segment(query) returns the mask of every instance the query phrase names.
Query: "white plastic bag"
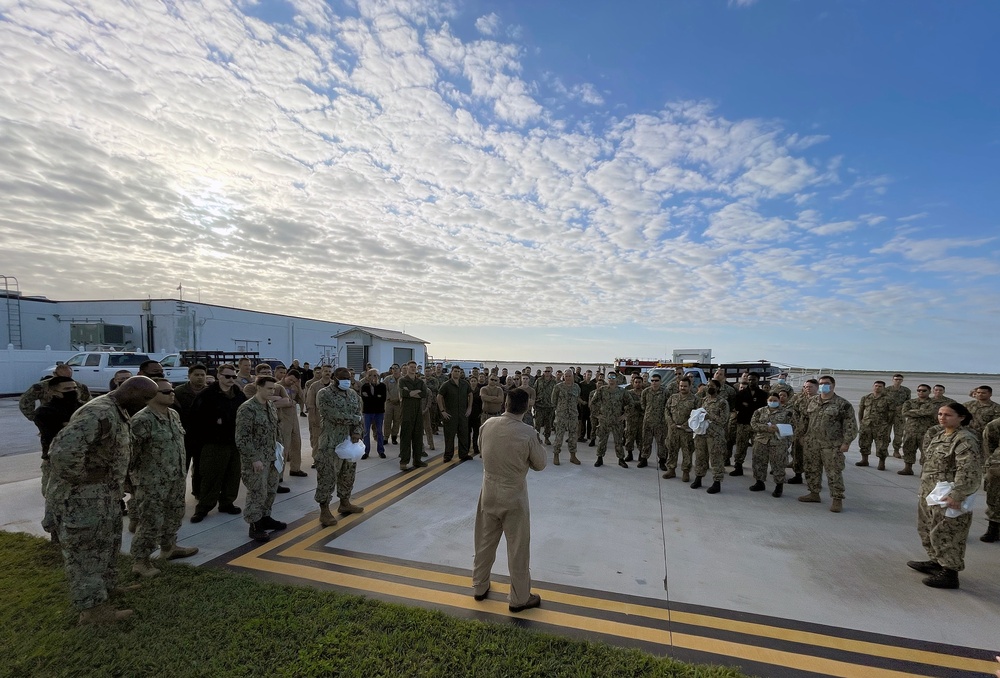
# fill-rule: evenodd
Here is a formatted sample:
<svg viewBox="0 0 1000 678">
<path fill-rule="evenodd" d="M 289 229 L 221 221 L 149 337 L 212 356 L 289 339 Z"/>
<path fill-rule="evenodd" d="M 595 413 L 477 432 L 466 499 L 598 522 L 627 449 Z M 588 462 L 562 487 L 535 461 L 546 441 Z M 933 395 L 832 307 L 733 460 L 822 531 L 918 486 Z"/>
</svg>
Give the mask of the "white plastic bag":
<svg viewBox="0 0 1000 678">
<path fill-rule="evenodd" d="M 688 422 L 689 427 L 695 436 L 700 435 L 706 435 L 709 426 L 709 423 L 706 418 L 707 412 L 704 408 L 698 408 L 691 411 Z"/>
<path fill-rule="evenodd" d="M 925 502 L 930 506 L 936 506 L 947 507 L 947 502 L 943 499 L 948 496 L 954 487 L 954 483 L 947 481 L 940 481 L 927 496 Z M 956 518 L 971 511 L 973 506 L 975 494 L 973 493 L 962 502 L 961 509 L 946 508 L 945 515 L 948 518 Z"/>
<path fill-rule="evenodd" d="M 344 439 L 335 449 L 335 454 L 340 458 L 349 461 L 356 462 L 361 459 L 365 451 L 363 442 L 359 441 L 352 444 L 350 437 Z"/>
<path fill-rule="evenodd" d="M 274 466 L 278 473 L 281 474 L 283 470 L 284 464 L 284 446 L 279 442 L 275 442 L 275 457 Z"/>
</svg>

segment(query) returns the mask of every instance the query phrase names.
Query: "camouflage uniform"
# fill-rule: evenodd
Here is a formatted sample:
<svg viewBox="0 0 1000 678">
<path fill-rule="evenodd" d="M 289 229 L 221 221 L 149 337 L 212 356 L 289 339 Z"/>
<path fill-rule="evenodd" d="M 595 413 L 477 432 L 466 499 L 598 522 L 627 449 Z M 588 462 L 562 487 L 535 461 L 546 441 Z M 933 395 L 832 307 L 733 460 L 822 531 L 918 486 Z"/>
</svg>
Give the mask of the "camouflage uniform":
<svg viewBox="0 0 1000 678">
<path fill-rule="evenodd" d="M 307 411 L 311 450 L 313 460 L 315 461 L 318 454 L 320 434 L 320 419 L 319 410 L 317 404 L 317 395 L 321 389 L 326 387 L 331 382 L 323 383 L 321 379 L 317 378 L 310 383 L 306 389 L 305 404 Z"/>
<path fill-rule="evenodd" d="M 399 387 L 401 396 L 400 435 L 399 441 L 400 449 L 399 457 L 401 465 L 405 466 L 409 464 L 412 456 L 413 462 L 418 462 L 423 455 L 423 445 L 422 430 L 425 405 L 428 395 L 424 381 L 418 377 L 403 376 L 399 381 Z M 415 397 L 411 396 L 410 391 L 419 390 L 422 395 Z"/>
<path fill-rule="evenodd" d="M 921 463 L 923 463 L 924 448 L 922 444 L 923 437 L 928 429 L 935 424 L 937 407 L 929 398 L 922 400 L 915 398 L 904 402 L 899 415 L 903 422 L 903 428 L 902 451 L 904 463 L 913 465 L 916 461 L 916 453 L 919 447 L 921 454 Z"/>
<path fill-rule="evenodd" d="M 279 435 L 278 416 L 275 406 L 270 402 L 261 403 L 254 397 L 239 405 L 236 418 L 236 445 L 240 453 L 241 479 L 246 489 L 245 506 L 243 514 L 244 520 L 249 524 L 253 524 L 270 515 L 276 494 L 280 476 L 274 465 L 276 458 L 276 444 Z M 264 467 L 260 472 L 254 470 L 253 462 L 261 462 Z"/>
<path fill-rule="evenodd" d="M 48 389 L 47 382 L 49 378 L 46 378 L 30 387 L 19 399 L 19 410 L 28 420 L 33 421 L 36 408 L 36 402 L 40 403 L 38 406 L 48 404 L 52 397 Z M 91 400 L 92 397 L 88 387 L 78 381 L 76 384 L 78 395 L 78 400 L 81 404 Z"/>
<path fill-rule="evenodd" d="M 895 456 L 899 456 L 900 450 L 905 437 L 904 426 L 905 422 L 900 413 L 902 405 L 911 399 L 911 390 L 905 386 L 901 386 L 890 385 L 885 388 L 886 393 L 893 402 L 894 406 L 891 411 L 889 424 L 893 434 L 893 445 Z"/>
<path fill-rule="evenodd" d="M 895 415 L 898 405 L 887 393 L 877 397 L 873 392 L 862 397 L 859 404 L 858 415 L 860 421 L 859 434 L 859 446 L 861 454 L 867 457 L 871 452 L 871 448 L 874 440 L 876 456 L 880 459 L 888 458 L 888 449 L 892 427 L 896 420 Z"/>
<path fill-rule="evenodd" d="M 772 478 L 776 484 L 783 484 L 786 478 L 785 471 L 787 456 L 787 439 L 779 437 L 778 433 L 769 428 L 769 424 L 793 424 L 793 413 L 786 407 L 780 406 L 776 408 L 766 406 L 757 410 L 752 416 L 750 426 L 754 434 L 751 463 L 755 481 L 764 482 L 767 476 L 768 467 L 770 463 Z"/>
<path fill-rule="evenodd" d="M 818 495 L 822 488 L 822 476 L 825 469 L 831 497 L 835 499 L 843 499 L 845 492 L 843 479 L 844 453 L 840 451 L 840 446 L 849 444 L 857 435 L 857 426 L 854 409 L 850 402 L 834 393 L 830 399 L 824 401 L 821 395 L 812 396 L 805 405 L 805 417 L 802 423 L 804 439 L 804 468 L 808 490 Z"/>
<path fill-rule="evenodd" d="M 630 386 L 624 390 L 623 401 L 625 413 L 624 439 L 624 445 L 627 457 L 631 456 L 634 449 L 639 448 L 641 458 L 642 428 L 643 416 L 642 399 L 642 391 L 637 391 Z"/>
<path fill-rule="evenodd" d="M 972 420 L 968 427 L 980 436 L 988 423 L 1000 417 L 1000 405 L 991 400 L 983 403 L 977 400 L 972 400 L 965 403 L 966 410 L 967 408 L 972 416 Z"/>
<path fill-rule="evenodd" d="M 810 397 L 803 393 L 799 393 L 794 395 L 788 403 L 787 407 L 792 413 L 793 436 L 792 441 L 792 470 L 797 475 L 804 473 L 804 446 L 803 423 L 806 417 L 805 409 Z"/>
<path fill-rule="evenodd" d="M 983 436 L 982 453 L 985 458 L 984 473 L 984 488 L 986 495 L 986 518 L 992 522 L 1000 522 L 1000 419 L 994 419 L 984 429 Z"/>
<path fill-rule="evenodd" d="M 783 384 L 776 382 L 770 385 L 769 395 L 777 395 L 784 391 L 787 395 L 788 401 L 795 395 L 793 387 L 787 383 Z"/>
<path fill-rule="evenodd" d="M 691 411 L 699 407 L 696 396 L 689 393 L 686 397 L 678 393 L 669 397 L 666 402 L 664 418 L 668 436 L 668 444 L 666 448 L 660 450 L 660 460 L 665 463 L 668 472 L 675 471 L 678 463 L 678 457 L 681 456 L 682 472 L 688 472 L 692 469 L 695 446 L 695 439 L 688 423 Z"/>
<path fill-rule="evenodd" d="M 617 457 L 623 460 L 625 456 L 623 442 L 622 417 L 624 410 L 623 396 L 624 392 L 615 385 L 607 385 L 595 391 L 592 397 L 591 409 L 597 422 L 597 456 L 602 459 L 606 452 L 609 434 L 613 434 L 615 439 L 615 448 Z"/>
<path fill-rule="evenodd" d="M 701 405 L 706 411 L 706 419 L 709 423 L 708 429 L 704 435 L 698 435 L 694 437 L 695 456 L 695 475 L 700 478 L 705 476 L 707 472 L 711 467 L 714 482 L 721 482 L 725 475 L 726 433 L 726 425 L 730 417 L 729 404 L 725 399 L 718 395 L 713 398 L 707 396 Z"/>
<path fill-rule="evenodd" d="M 561 381 L 552 391 L 552 399 L 555 415 L 555 434 L 554 453 L 559 455 L 564 435 L 566 436 L 568 450 L 574 456 L 577 450 L 578 410 L 578 403 L 580 395 L 580 386 L 575 383 L 568 385 Z"/>
<path fill-rule="evenodd" d="M 961 502 L 978 488 L 983 474 L 983 458 L 979 437 L 975 432 L 965 428 L 961 428 L 948 435 L 942 428 L 930 441 L 925 453 L 925 462 L 922 468 L 917 528 L 923 545 L 930 558 L 943 567 L 957 571 L 964 569 L 964 555 L 973 513 L 966 513 L 956 518 L 946 518 L 944 507 L 927 505 L 925 499 L 939 481 L 954 482 L 954 489 L 948 494 L 953 500 Z"/>
<path fill-rule="evenodd" d="M 318 458 L 316 459 L 318 480 L 315 500 L 320 504 L 328 504 L 334 492 L 343 501 L 349 501 L 352 493 L 356 475 L 356 463 L 342 459 L 336 455 L 335 448 L 344 440 L 353 436 L 360 438 L 363 433 L 362 420 L 362 402 L 360 396 L 352 390 L 343 391 L 334 384 L 318 392 L 317 403 L 321 420 L 321 429 Z"/>
<path fill-rule="evenodd" d="M 555 411 L 553 400 L 553 391 L 556 386 L 557 382 L 550 374 L 548 379 L 544 377 L 536 380 L 534 386 L 536 394 L 536 400 L 534 410 L 535 419 L 534 426 L 537 431 L 544 436 L 546 444 L 550 444 L 550 439 Z"/>
<path fill-rule="evenodd" d="M 437 432 L 440 425 L 440 412 L 436 400 L 436 396 L 444 380 L 435 375 L 427 375 L 424 380 L 429 393 L 429 402 L 427 407 L 424 411 L 424 429 L 427 439 L 427 443 L 430 449 L 434 449 L 433 437 Z"/>
<path fill-rule="evenodd" d="M 102 396 L 88 402 L 75 413 L 68 424 L 53 440 L 49 450 L 51 471 L 46 500 L 56 520 L 72 602 L 79 610 L 87 609 L 104 603 L 117 580 L 117 556 L 121 551 L 122 531 L 122 514 L 120 505 L 124 480 L 128 467 L 131 443 L 128 413 L 110 396 Z"/>
<path fill-rule="evenodd" d="M 137 529 L 130 548 L 131 555 L 138 560 L 146 560 L 158 545 L 164 551 L 169 551 L 175 544 L 185 511 L 186 467 L 185 432 L 178 413 L 171 408 L 161 415 L 146 406 L 131 419 L 132 447 L 129 472 L 135 487 L 135 509 L 137 513 Z"/>
<path fill-rule="evenodd" d="M 643 390 L 641 397 L 643 414 L 642 427 L 642 436 L 639 459 L 648 460 L 651 455 L 653 442 L 656 439 L 658 458 L 659 463 L 665 463 L 667 455 L 667 443 L 668 431 L 665 416 L 668 396 L 666 390 L 662 388 L 656 390 L 650 388 Z"/>
</svg>

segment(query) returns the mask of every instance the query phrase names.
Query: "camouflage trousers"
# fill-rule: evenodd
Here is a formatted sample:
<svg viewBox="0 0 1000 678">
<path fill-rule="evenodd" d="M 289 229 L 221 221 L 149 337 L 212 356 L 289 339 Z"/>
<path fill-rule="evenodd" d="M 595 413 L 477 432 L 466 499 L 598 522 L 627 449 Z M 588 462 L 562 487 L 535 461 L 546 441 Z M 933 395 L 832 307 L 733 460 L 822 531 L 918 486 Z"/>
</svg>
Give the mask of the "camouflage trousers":
<svg viewBox="0 0 1000 678">
<path fill-rule="evenodd" d="M 550 439 L 554 419 L 555 409 L 551 407 L 540 407 L 536 405 L 535 410 L 535 420 L 534 425 L 535 429 L 547 439 Z"/>
<path fill-rule="evenodd" d="M 254 471 L 251 464 L 243 463 L 241 470 L 241 478 L 246 490 L 243 518 L 248 523 L 256 523 L 264 517 L 271 515 L 271 510 L 275 499 L 280 476 L 274 465 L 274 461 L 264 461 L 264 468 L 259 472 Z"/>
<path fill-rule="evenodd" d="M 667 457 L 667 440 L 668 436 L 666 424 L 661 422 L 657 423 L 647 422 L 643 424 L 639 458 L 644 460 L 648 460 L 652 453 L 652 447 L 655 438 L 657 449 L 657 457 L 660 462 L 665 462 Z"/>
<path fill-rule="evenodd" d="M 972 513 L 967 513 L 955 518 L 947 518 L 943 507 L 926 505 L 925 497 L 933 490 L 933 485 L 926 488 L 922 482 L 920 497 L 918 501 L 917 530 L 923 546 L 931 559 L 943 567 L 959 571 L 964 570 L 964 556 L 969 533 L 972 522 Z"/>
<path fill-rule="evenodd" d="M 822 489 L 822 477 L 825 470 L 827 477 L 827 481 L 831 497 L 835 499 L 844 499 L 845 489 L 843 478 L 843 470 L 845 466 L 845 455 L 839 450 L 839 445 L 833 447 L 812 441 L 805 441 L 804 448 L 804 470 L 807 486 L 810 492 L 819 493 Z"/>
<path fill-rule="evenodd" d="M 152 483 L 142 483 L 135 488 L 135 506 L 138 522 L 136 532 L 131 544 L 130 553 L 135 559 L 147 559 L 158 546 L 168 548 L 174 544 L 185 513 L 186 478 L 182 477 L 173 479 L 165 479 Z"/>
<path fill-rule="evenodd" d="M 308 411 L 308 421 L 310 441 L 311 451 L 313 460 L 317 459 L 319 440 L 321 433 L 321 420 L 317 408 L 313 408 Z"/>
<path fill-rule="evenodd" d="M 633 450 L 637 448 L 640 450 L 640 459 L 641 457 L 642 431 L 642 414 L 638 416 L 633 416 L 627 417 L 625 422 L 624 445 L 627 454 L 632 454 Z"/>
<path fill-rule="evenodd" d="M 668 430 L 668 442 L 665 461 L 668 471 L 675 471 L 680 458 L 682 471 L 687 472 L 692 470 L 695 450 L 695 438 L 690 430 L 680 429 L 673 425 Z M 725 447 L 723 453 L 725 454 Z"/>
<path fill-rule="evenodd" d="M 733 457 L 733 465 L 737 467 L 742 466 L 746 458 L 748 448 L 752 445 L 754 434 L 749 424 L 736 424 L 736 432 L 735 451 Z"/>
<path fill-rule="evenodd" d="M 861 453 L 866 456 L 870 454 L 873 442 L 875 446 L 875 453 L 878 458 L 883 459 L 888 456 L 888 448 L 890 441 L 890 433 L 891 429 L 888 424 L 871 425 L 862 423 L 859 428 L 859 436 L 858 440 Z"/>
<path fill-rule="evenodd" d="M 57 534 L 57 527 L 50 503 L 46 500 L 43 518 L 41 524 L 44 530 L 51 534 Z M 51 471 L 50 468 L 50 459 L 42 459 L 41 466 L 41 493 L 43 498 L 47 497 L 48 492 L 47 490 Z"/>
<path fill-rule="evenodd" d="M 73 488 L 68 497 L 53 505 L 72 603 L 80 611 L 104 603 L 108 598 L 108 593 L 117 584 L 117 557 L 121 550 L 122 532 L 121 490 L 117 483 L 84 485 Z"/>
<path fill-rule="evenodd" d="M 624 459 L 623 430 L 622 422 L 616 419 L 613 423 L 607 423 L 602 420 L 598 422 L 596 438 L 597 440 L 597 456 L 602 459 L 607 450 L 608 439 L 609 433 L 614 435 L 616 457 L 620 459 Z"/>
<path fill-rule="evenodd" d="M 800 474 L 804 472 L 804 440 L 800 435 L 796 434 L 793 438 L 791 449 L 792 451 L 792 466 L 794 474 Z"/>
<path fill-rule="evenodd" d="M 316 502 L 320 504 L 328 504 L 335 490 L 338 498 L 342 500 L 350 500 L 356 476 L 356 463 L 342 459 L 331 450 L 327 451 L 321 451 L 316 461 L 317 467 L 317 487 L 315 495 Z"/>
<path fill-rule="evenodd" d="M 1000 522 L 1000 475 L 991 477 L 990 470 L 988 466 L 986 475 L 984 477 L 984 489 L 986 496 L 986 517 L 989 521 Z"/>
<path fill-rule="evenodd" d="M 914 464 L 917 460 L 917 452 L 919 448 L 921 455 L 920 463 L 923 463 L 923 447 L 922 440 L 929 426 L 905 426 L 902 439 L 902 452 L 904 463 Z"/>
<path fill-rule="evenodd" d="M 902 444 L 905 439 L 905 418 L 899 412 L 893 415 L 890 421 L 890 425 L 893 436 L 893 447 L 895 452 L 899 452 Z"/>
<path fill-rule="evenodd" d="M 554 432 L 555 438 L 553 451 L 556 455 L 560 452 L 564 436 L 565 437 L 568 449 L 571 454 L 575 455 L 577 450 L 578 419 L 556 419 L 555 422 Z"/>
<path fill-rule="evenodd" d="M 725 463 L 726 445 L 724 436 L 711 433 L 694 437 L 695 463 L 695 476 L 704 477 L 711 468 L 713 481 L 721 482 L 725 474 Z"/>
<path fill-rule="evenodd" d="M 772 477 L 776 484 L 783 484 L 786 479 L 785 469 L 787 460 L 787 443 L 785 439 L 765 441 L 758 440 L 754 442 L 752 453 L 752 469 L 755 480 L 761 482 L 766 481 L 769 464 Z"/>
<path fill-rule="evenodd" d="M 731 412 L 729 420 L 727 424 L 726 433 L 726 445 L 727 453 L 726 458 L 729 459 L 731 455 L 731 451 L 736 444 L 737 434 L 737 429 L 736 416 L 735 412 Z"/>
</svg>

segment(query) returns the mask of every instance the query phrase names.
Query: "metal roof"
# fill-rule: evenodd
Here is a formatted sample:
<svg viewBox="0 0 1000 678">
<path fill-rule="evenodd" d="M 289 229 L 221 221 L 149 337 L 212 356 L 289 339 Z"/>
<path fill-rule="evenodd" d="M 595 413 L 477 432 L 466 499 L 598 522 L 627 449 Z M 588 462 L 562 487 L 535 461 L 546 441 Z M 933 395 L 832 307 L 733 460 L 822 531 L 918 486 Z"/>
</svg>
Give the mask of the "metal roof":
<svg viewBox="0 0 1000 678">
<path fill-rule="evenodd" d="M 428 344 L 429 342 L 404 333 L 395 331 L 361 326 L 355 326 L 331 336 L 334 338 L 339 338 L 350 333 L 357 331 L 369 334 L 374 337 L 382 340 L 413 343 Z"/>
</svg>

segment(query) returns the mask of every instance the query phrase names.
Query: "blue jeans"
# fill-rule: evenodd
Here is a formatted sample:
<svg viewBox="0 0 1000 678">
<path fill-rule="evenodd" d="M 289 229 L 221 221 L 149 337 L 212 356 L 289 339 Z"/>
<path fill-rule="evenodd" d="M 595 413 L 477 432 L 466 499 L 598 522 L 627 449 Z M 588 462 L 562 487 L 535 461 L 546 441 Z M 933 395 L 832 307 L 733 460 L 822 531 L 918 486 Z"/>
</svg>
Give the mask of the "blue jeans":
<svg viewBox="0 0 1000 678">
<path fill-rule="evenodd" d="M 363 414 L 365 455 L 369 454 L 371 446 L 370 443 L 370 434 L 373 427 L 377 433 L 377 451 L 380 456 L 385 454 L 383 433 L 384 413 Z"/>
</svg>

